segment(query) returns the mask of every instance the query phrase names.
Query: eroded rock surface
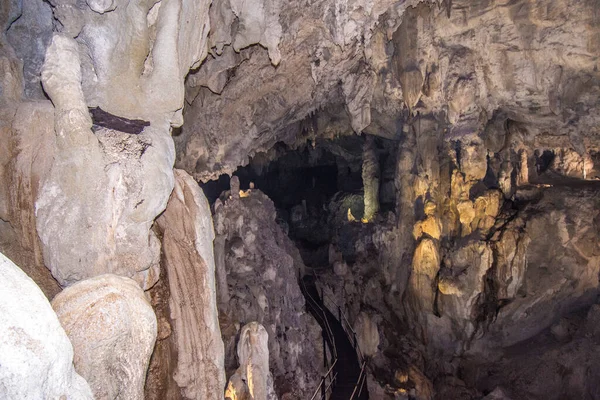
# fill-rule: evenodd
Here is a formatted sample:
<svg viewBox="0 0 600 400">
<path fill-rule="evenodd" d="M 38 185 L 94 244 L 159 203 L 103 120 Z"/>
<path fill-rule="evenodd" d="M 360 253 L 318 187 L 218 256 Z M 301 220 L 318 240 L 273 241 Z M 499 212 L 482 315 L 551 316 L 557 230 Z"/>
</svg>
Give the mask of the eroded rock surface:
<svg viewBox="0 0 600 400">
<path fill-rule="evenodd" d="M 20 2 L 6 2 L 0 9 L 0 116 L 0 193 L 0 250 L 20 266 L 39 286 L 50 300 L 61 288 L 49 273 L 43 262 L 41 246 L 35 227 L 34 204 L 37 194 L 52 161 L 54 136 L 53 129 L 53 108 L 49 101 L 24 101 L 26 97 L 42 98 L 39 71 L 44 58 L 45 44 L 51 36 L 51 14 L 46 3 L 34 1 L 24 5 Z M 10 43 L 18 47 L 14 49 Z"/>
<path fill-rule="evenodd" d="M 0 252 L 0 396 L 7 399 L 56 399 L 61 398 L 77 400 L 90 400 L 94 398 L 89 385 L 73 368 L 73 347 L 48 301 L 42 292 L 30 278 Z"/>
<path fill-rule="evenodd" d="M 83 279 L 103 273 L 113 273 L 134 278 L 144 288 L 150 288 L 158 278 L 159 243 L 150 228 L 157 215 L 163 211 L 173 186 L 172 167 L 175 155 L 169 127 L 182 125 L 183 81 L 189 69 L 197 67 L 207 54 L 208 16 L 209 1 L 167 1 L 158 3 L 126 1 L 90 1 L 85 4 L 77 4 L 67 1 L 50 1 L 55 19 L 55 34 L 47 51 L 42 77 L 44 88 L 56 108 L 55 128 L 57 137 L 55 160 L 37 199 L 37 226 L 43 245 L 45 262 L 61 285 L 66 286 Z M 87 108 L 96 106 L 120 117 L 149 121 L 151 125 L 136 137 L 114 130 L 100 129 L 93 133 Z"/>
<path fill-rule="evenodd" d="M 208 14 L 210 2 L 202 0 L 184 0 L 157 2 L 132 0 L 91 0 L 84 4 L 77 4 L 67 0 L 50 1 L 56 19 L 60 24 L 56 29 L 66 36 L 77 40 L 77 51 L 82 60 L 82 88 L 89 107 L 99 106 L 104 110 L 116 115 L 132 119 L 138 118 L 147 121 L 165 121 L 180 125 L 184 90 L 183 81 L 190 68 L 196 68 L 207 55 L 207 38 L 209 27 Z M 161 126 L 161 133 L 166 135 L 169 129 Z"/>
<path fill-rule="evenodd" d="M 186 116 L 190 128 L 176 139 L 178 165 L 201 179 L 214 178 L 247 162 L 247 157 L 269 148 L 277 141 L 295 142 L 299 135 L 311 136 L 302 120 L 315 119 L 324 134 L 332 113 L 347 133 L 364 131 L 386 137 L 399 137 L 397 118 L 406 118 L 406 109 L 440 118 L 452 126 L 447 129 L 448 139 L 454 140 L 479 132 L 488 124 L 494 133 L 484 138 L 497 149 L 503 146 L 503 137 L 495 128 L 497 119 L 514 121 L 512 132 L 525 131 L 529 137 L 545 136 L 546 146 L 555 147 L 558 138 L 567 140 L 580 156 L 594 147 L 595 119 L 590 111 L 598 108 L 598 73 L 595 67 L 598 42 L 597 16 L 592 2 L 565 1 L 548 6 L 542 1 L 524 0 L 508 3 L 494 1 L 475 5 L 467 0 L 448 2 L 415 2 L 335 3 L 324 1 L 301 7 L 289 3 L 280 5 L 279 19 L 283 29 L 279 46 L 282 61 L 278 68 L 272 68 L 264 50 L 252 48 L 243 51 L 236 59 L 225 45 L 232 40 L 226 26 L 232 23 L 228 2 L 215 3 L 215 10 L 224 10 L 208 39 L 214 52 L 199 72 L 203 79 L 189 79 L 188 98 L 191 106 Z M 347 116 L 339 115 L 339 104 L 347 109 Z M 200 88 L 202 84 L 219 94 Z M 227 140 L 218 132 L 228 132 Z"/>
<path fill-rule="evenodd" d="M 600 176 L 598 131 L 600 26 L 597 2 L 591 0 L 439 1 L 370 1 L 321 0 L 303 3 L 274 0 L 149 0 L 7 1 L 0 6 L 0 244 L 51 296 L 60 289 L 42 269 L 46 265 L 63 288 L 106 272 L 133 278 L 146 290 L 159 280 L 160 243 L 151 226 L 165 208 L 174 183 L 172 168 L 177 147 L 177 166 L 203 182 L 233 171 L 253 156 L 259 169 L 278 156 L 281 142 L 316 156 L 325 140 L 363 133 L 391 140 L 395 158 L 382 166 L 379 194 L 374 180 L 380 155 L 365 151 L 364 194 L 342 193 L 337 199 L 368 198 L 367 207 L 387 196 L 387 210 L 366 207 L 367 226 L 361 226 L 344 201 L 333 201 L 337 219 L 349 224 L 332 244 L 331 273 L 324 272 L 320 283 L 343 307 L 360 334 L 361 345 L 370 354 L 369 389 L 377 398 L 482 398 L 508 398 L 597 397 L 594 355 L 585 356 L 594 336 L 594 305 L 586 322 L 569 322 L 574 312 L 588 310 L 598 293 L 597 205 L 593 180 Z M 302 311 L 302 299 L 294 281 L 305 266 L 275 221 L 275 209 L 259 191 L 240 191 L 239 183 L 226 200 L 216 202 L 216 280 L 228 371 L 235 369 L 235 338 L 243 324 L 257 320 L 265 328 L 276 392 L 304 398 L 317 379 L 318 330 Z M 162 307 L 161 339 L 179 341 L 177 380 L 189 397 L 203 396 L 193 356 L 207 353 L 206 344 L 187 342 L 202 325 L 191 317 L 198 315 L 185 296 L 202 286 L 213 295 L 215 284 L 210 270 L 203 285 L 183 288 L 187 275 L 170 283 L 175 321 L 170 337 L 167 307 Z M 168 266 L 189 262 L 211 268 L 210 235 L 189 244 L 183 238 L 198 238 L 197 225 L 187 219 L 163 225 Z M 151 123 L 138 135 L 93 127 L 87 107 L 99 107 L 114 115 Z M 207 209 L 190 178 L 173 197 L 180 201 L 174 214 L 188 216 L 191 209 Z M 337 153 L 338 179 L 360 169 L 360 157 Z M 496 378 L 468 378 L 461 372 L 474 365 Z M 292 222 L 301 227 L 307 206 L 301 204 L 291 210 Z M 495 373 L 491 365 L 503 356 L 502 370 L 516 366 L 517 376 Z M 214 308 L 210 302 L 203 324 L 215 327 Z M 527 350 L 522 341 L 535 342 L 521 359 L 512 350 Z M 535 359 L 535 349 L 543 349 L 548 358 Z M 44 100 L 40 80 L 53 105 Z M 207 382 L 222 387 L 221 377 Z M 314 256 L 315 265 L 326 257 Z"/>
<path fill-rule="evenodd" d="M 50 300 L 60 291 L 60 287 L 44 264 L 41 241 L 37 235 L 35 213 L 35 202 L 53 160 L 55 138 L 53 126 L 54 110 L 50 101 L 39 101 L 18 103 L 14 117 L 6 128 L 1 130 L 5 152 L 2 157 L 6 162 L 0 171 L 3 195 L 0 195 L 0 220 L 0 249 L 20 266 L 38 285 Z"/>
<path fill-rule="evenodd" d="M 54 298 L 52 305 L 73 346 L 75 369 L 88 381 L 96 399 L 144 399 L 144 384 L 149 361 L 157 335 L 157 322 L 154 312 L 137 283 L 129 278 L 107 274 L 84 280 L 65 289 Z"/>
</svg>

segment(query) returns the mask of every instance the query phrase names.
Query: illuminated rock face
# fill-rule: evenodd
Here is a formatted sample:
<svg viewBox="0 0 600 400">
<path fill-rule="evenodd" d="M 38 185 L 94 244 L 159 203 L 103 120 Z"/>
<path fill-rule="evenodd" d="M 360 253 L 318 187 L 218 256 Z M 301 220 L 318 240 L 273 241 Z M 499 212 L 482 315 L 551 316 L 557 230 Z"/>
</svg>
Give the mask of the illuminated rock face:
<svg viewBox="0 0 600 400">
<path fill-rule="evenodd" d="M 133 278 L 144 288 L 150 288 L 158 278 L 158 261 L 160 244 L 150 228 L 156 215 L 164 209 L 172 183 L 169 155 L 172 151 L 167 137 L 163 138 L 153 126 L 147 134 L 133 136 L 120 132 L 103 130 L 94 134 L 91 129 L 92 124 L 81 87 L 81 69 L 76 41 L 57 34 L 48 50 L 42 76 L 45 89 L 55 104 L 56 149 L 53 163 L 41 188 L 36 203 L 36 220 L 46 264 L 63 287 L 83 279 L 105 273 L 113 273 Z M 155 163 L 160 153 L 161 163 Z"/>
<path fill-rule="evenodd" d="M 511 119 L 509 140 L 544 138 L 545 149 L 563 147 L 555 141 L 565 139 L 581 158 L 594 140 L 595 115 L 586 111 L 597 109 L 597 74 L 594 59 L 598 46 L 598 31 L 591 2 L 564 1 L 548 7 L 541 1 L 521 0 L 510 4 L 494 2 L 474 5 L 466 1 L 456 1 L 443 7 L 423 2 L 406 2 L 344 3 L 341 7 L 325 1 L 300 10 L 292 4 L 282 4 L 278 9 L 282 32 L 278 47 L 283 62 L 276 68 L 271 67 L 270 52 L 252 46 L 236 54 L 223 44 L 232 40 L 226 26 L 233 20 L 227 2 L 217 2 L 211 11 L 219 16 L 208 38 L 215 55 L 188 79 L 187 99 L 192 103 L 186 116 L 189 129 L 176 138 L 177 164 L 200 179 L 216 178 L 220 173 L 233 171 L 253 154 L 270 149 L 277 140 L 295 144 L 299 135 L 311 137 L 310 120 L 326 136 L 355 131 L 389 137 L 399 137 L 398 119 L 406 119 L 406 110 L 449 124 L 439 128 L 447 140 L 463 142 L 464 172 L 476 179 L 482 179 L 486 169 L 486 151 L 479 144 L 495 153 L 505 145 L 504 122 Z M 531 45 L 540 50 L 529 56 Z M 332 129 L 332 114 L 338 129 Z"/>
<path fill-rule="evenodd" d="M 27 195 L 36 201 L 36 217 L 45 263 L 63 287 L 89 277 L 104 273 L 113 273 L 134 278 L 144 288 L 150 288 L 158 279 L 159 243 L 150 228 L 155 218 L 164 208 L 173 186 L 174 151 L 169 125 L 180 126 L 184 91 L 183 80 L 189 69 L 198 65 L 207 54 L 208 2 L 172 1 L 152 7 L 155 3 L 120 1 L 92 1 L 79 5 L 66 1 L 53 1 L 49 6 L 32 2 L 22 9 L 20 3 L 8 5 L 2 16 L 2 23 L 13 28 L 8 36 L 12 44 L 21 44 L 18 54 L 23 61 L 38 63 L 27 67 L 27 73 L 38 70 L 37 79 L 27 79 L 26 96 L 39 97 L 41 81 L 56 110 L 54 124 L 57 141 L 46 149 L 53 160 L 40 179 L 40 190 Z M 139 135 L 134 136 L 110 129 L 93 128 L 87 109 L 96 106 L 123 117 L 147 121 L 148 127 Z M 13 57 L 10 47 L 6 47 L 6 59 Z M 8 81 L 3 86 L 3 93 L 10 94 Z M 17 99 L 21 96 L 17 82 L 14 92 Z M 54 37 L 46 28 L 54 24 L 55 28 Z M 28 20 L 32 25 L 28 31 L 22 24 Z M 45 52 L 45 60 L 41 78 L 39 72 Z M 20 23 L 12 24 L 20 16 Z"/>
<path fill-rule="evenodd" d="M 161 278 L 171 292 L 154 304 L 161 312 L 161 341 L 170 343 L 163 375 L 175 382 L 173 397 L 205 398 L 222 396 L 224 367 L 233 373 L 237 335 L 244 324 L 255 320 L 264 326 L 275 391 L 304 398 L 318 378 L 319 330 L 305 312 L 295 276 L 306 269 L 283 230 L 275 224 L 275 207 L 256 190 L 245 191 L 233 182 L 231 198 L 215 203 L 214 269 L 208 206 L 192 180 L 213 179 L 260 158 L 262 168 L 281 155 L 282 144 L 316 154 L 325 140 L 362 134 L 369 138 L 360 161 L 336 147 L 337 171 L 362 171 L 362 193 L 344 194 L 364 199 L 364 220 L 332 252 L 332 265 L 320 280 L 347 312 L 372 362 L 369 376 L 374 398 L 409 395 L 424 398 L 436 396 L 446 398 L 521 397 L 530 393 L 539 398 L 599 396 L 593 351 L 578 363 L 566 355 L 591 346 L 598 288 L 598 220 L 595 178 L 599 177 L 598 160 L 600 25 L 595 1 L 563 0 L 468 1 L 321 0 L 312 2 L 208 0 L 32 0 L 4 2 L 0 8 L 0 250 L 19 263 L 49 297 L 106 273 L 133 279 L 142 290 L 152 289 Z M 90 106 L 124 118 L 141 120 L 144 130 L 136 135 L 93 124 Z M 513 358 L 507 348 L 532 339 L 542 349 L 545 337 L 558 344 L 540 360 Z M 391 178 L 371 138 L 393 142 Z M 518 366 L 522 380 L 494 373 L 493 360 L 504 359 L 503 371 Z M 207 345 L 210 337 L 218 344 L 217 304 L 225 347 Z M 345 206 L 342 217 L 348 225 L 362 218 Z M 527 369 L 544 369 L 529 386 Z M 140 372 L 131 398 L 140 397 Z M 488 373 L 489 379 L 465 372 L 471 369 Z M 383 192 L 395 203 L 384 210 Z M 255 395 L 249 386 L 234 396 Z M 147 354 L 140 353 L 139 366 L 143 370 Z M 183 273 L 182 264 L 199 266 Z M 174 163 L 189 175 L 172 171 Z M 64 369 L 65 382 L 73 377 Z"/>
</svg>

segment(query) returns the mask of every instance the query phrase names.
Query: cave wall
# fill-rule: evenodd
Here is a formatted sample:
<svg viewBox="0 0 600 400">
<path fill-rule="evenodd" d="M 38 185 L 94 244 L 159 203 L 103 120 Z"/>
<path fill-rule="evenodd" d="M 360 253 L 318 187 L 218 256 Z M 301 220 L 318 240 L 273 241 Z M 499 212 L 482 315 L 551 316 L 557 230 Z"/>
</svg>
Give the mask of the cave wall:
<svg viewBox="0 0 600 400">
<path fill-rule="evenodd" d="M 51 299 L 59 292 L 61 321 L 76 349 L 75 369 L 87 376 L 97 398 L 143 398 L 143 387 L 157 332 L 156 317 L 143 292 L 155 285 L 159 277 L 161 244 L 152 227 L 155 219 L 165 208 L 174 184 L 173 170 L 174 152 L 170 127 L 182 124 L 183 80 L 189 69 L 198 65 L 206 55 L 209 2 L 166 1 L 162 4 L 132 1 L 98 2 L 16 2 L 3 2 L 0 12 L 2 30 L 0 34 L 2 139 L 1 249 L 22 266 Z M 96 284 L 99 276 L 107 273 L 119 275 L 106 284 L 109 296 L 97 301 L 97 315 L 85 304 L 88 298 L 77 292 L 77 287 Z M 90 114 L 90 107 L 97 107 L 121 117 L 143 121 L 146 129 L 135 136 Z M 133 295 L 146 304 L 140 326 L 122 322 L 119 312 L 131 305 Z M 223 371 L 209 392 L 218 394 L 224 390 L 225 379 Z M 72 310 L 63 311 L 75 303 L 84 316 L 71 325 Z M 160 321 L 160 341 L 169 336 L 170 320 Z M 116 344 L 90 351 L 88 345 L 96 341 Z M 217 324 L 215 307 L 206 309 Z M 129 335 L 149 338 L 136 343 Z M 206 310 L 191 309 L 192 318 Z M 134 278 L 125 286 L 118 282 Z M 212 251 L 211 240 L 204 246 Z M 208 231 L 206 223 L 200 229 Z"/>
<path fill-rule="evenodd" d="M 217 88 L 191 74 L 186 97 L 191 107 L 186 111 L 188 124 L 176 139 L 177 164 L 202 179 L 214 178 L 221 172 L 231 172 L 256 152 L 269 148 L 278 140 L 294 142 L 303 129 L 305 118 L 321 122 L 322 134 L 333 135 L 355 130 L 396 138 L 400 133 L 397 121 L 407 107 L 422 114 L 440 115 L 440 120 L 451 125 L 449 136 L 458 137 L 483 130 L 488 121 L 509 119 L 526 131 L 525 138 L 548 146 L 557 145 L 556 136 L 568 137 L 580 154 L 582 144 L 587 146 L 596 129 L 592 110 L 597 107 L 597 81 L 596 58 L 598 42 L 597 13 L 593 1 L 552 3 L 523 0 L 515 3 L 487 2 L 479 4 L 457 1 L 436 4 L 405 2 L 398 4 L 377 3 L 371 6 L 355 3 L 344 6 L 345 19 L 327 3 L 316 3 L 303 13 L 291 5 L 280 9 L 280 18 L 285 29 L 279 45 L 283 61 L 277 68 L 271 67 L 265 53 L 253 48 L 242 51 L 238 60 L 214 53 L 205 61 L 206 71 L 214 71 L 211 76 L 222 77 L 222 85 Z M 503 135 L 491 123 L 482 139 L 496 152 L 503 144 Z M 319 19 L 312 24 L 297 22 L 300 17 Z M 220 132 L 233 132 L 235 137 L 220 138 Z M 328 30 L 320 20 L 324 14 Z M 338 104 L 348 111 L 340 114 Z M 341 127 L 331 130 L 328 125 Z"/>
</svg>

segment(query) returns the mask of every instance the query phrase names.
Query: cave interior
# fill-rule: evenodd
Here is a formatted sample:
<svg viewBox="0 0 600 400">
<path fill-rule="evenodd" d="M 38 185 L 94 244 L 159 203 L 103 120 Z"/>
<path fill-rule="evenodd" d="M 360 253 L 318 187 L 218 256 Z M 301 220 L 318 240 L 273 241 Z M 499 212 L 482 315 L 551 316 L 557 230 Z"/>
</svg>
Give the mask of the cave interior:
<svg viewBox="0 0 600 400">
<path fill-rule="evenodd" d="M 312 0 L 13 0 L 0 3 L 0 399 L 155 400 L 294 400 L 298 399 L 385 400 L 600 400 L 600 0 Z"/>
</svg>

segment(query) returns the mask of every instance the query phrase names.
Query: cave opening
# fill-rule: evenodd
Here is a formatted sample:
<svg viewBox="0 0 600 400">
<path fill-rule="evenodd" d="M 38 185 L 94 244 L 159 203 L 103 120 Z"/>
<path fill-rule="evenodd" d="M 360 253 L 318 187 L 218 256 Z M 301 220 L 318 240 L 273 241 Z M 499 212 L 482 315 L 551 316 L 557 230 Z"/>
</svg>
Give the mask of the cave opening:
<svg viewBox="0 0 600 400">
<path fill-rule="evenodd" d="M 267 153 L 259 153 L 252 157 L 248 165 L 239 168 L 232 174 L 239 178 L 241 191 L 259 189 L 273 201 L 277 211 L 277 221 L 297 246 L 306 266 L 315 269 L 324 269 L 332 266 L 334 257 L 331 252 L 341 252 L 343 261 L 352 264 L 355 260 L 354 243 L 371 228 L 365 219 L 365 203 L 363 175 L 363 160 L 366 140 L 372 140 L 376 161 L 377 197 L 379 208 L 376 218 L 381 219 L 395 208 L 395 190 L 394 181 L 396 161 L 395 150 L 398 144 L 392 140 L 364 135 L 348 135 L 333 139 L 318 138 L 309 140 L 297 147 L 291 147 L 279 141 Z M 201 185 L 211 205 L 221 196 L 228 195 L 230 176 L 221 175 L 219 179 L 207 182 Z"/>
</svg>

